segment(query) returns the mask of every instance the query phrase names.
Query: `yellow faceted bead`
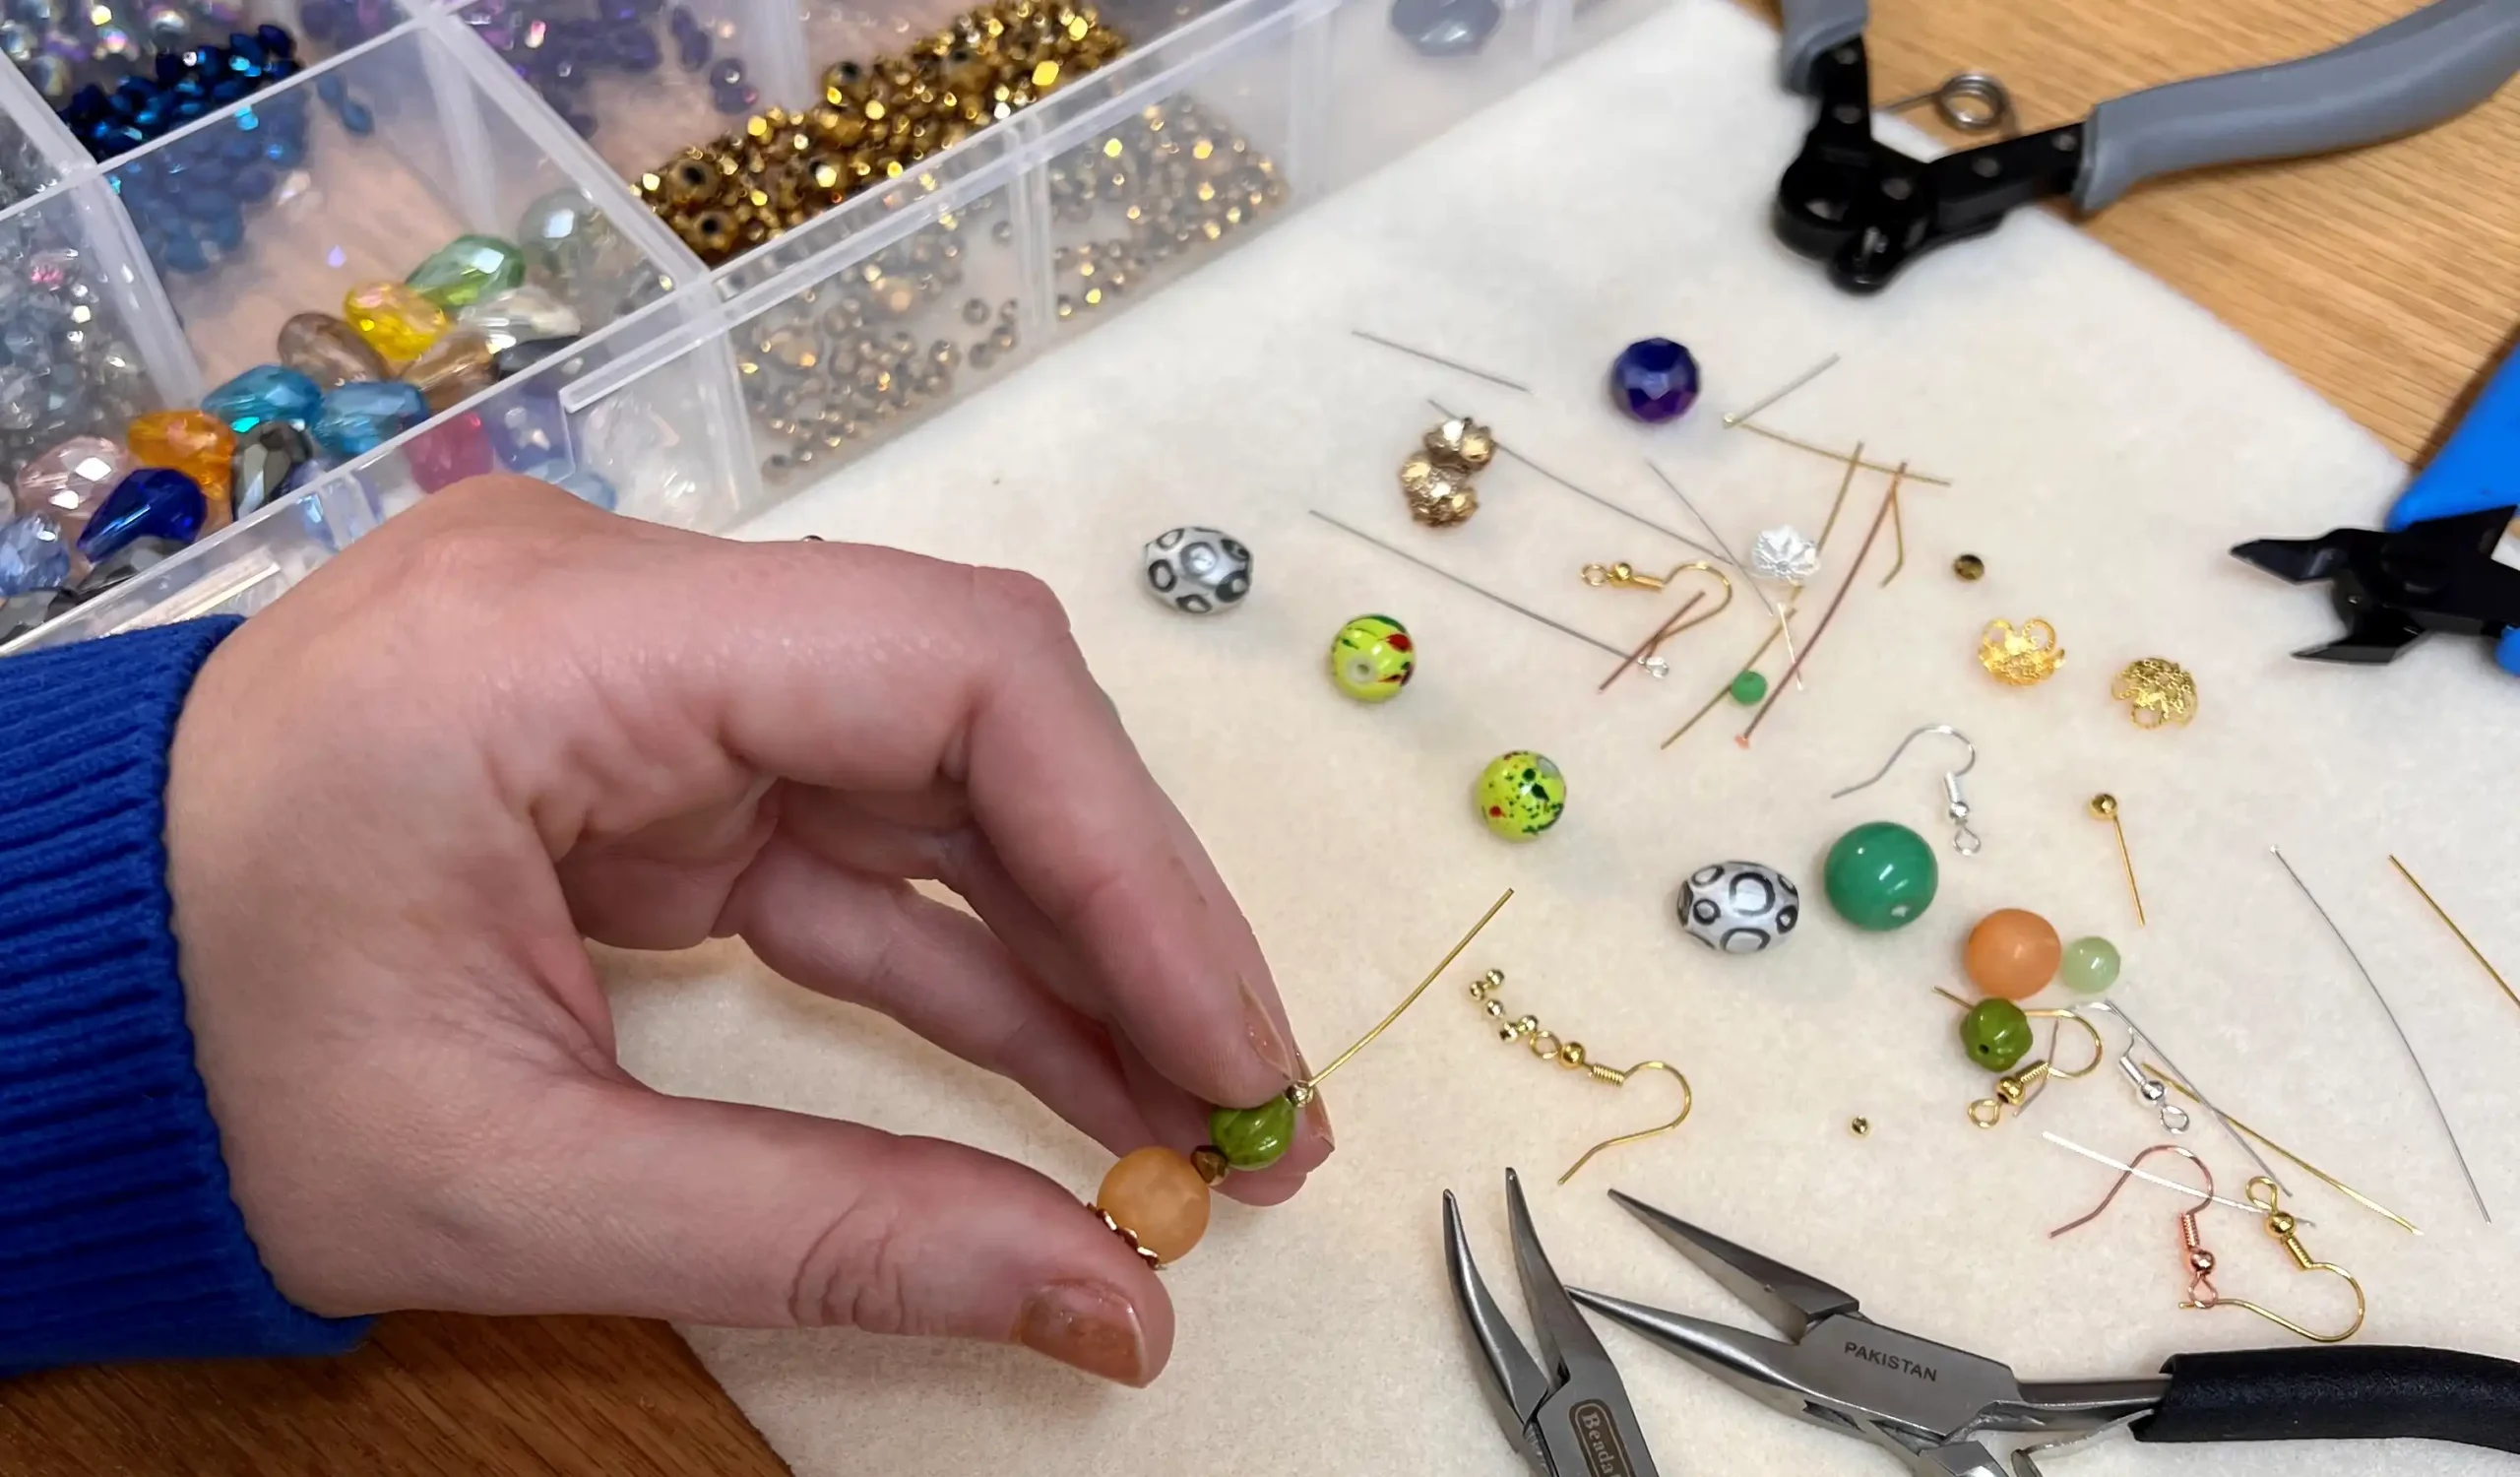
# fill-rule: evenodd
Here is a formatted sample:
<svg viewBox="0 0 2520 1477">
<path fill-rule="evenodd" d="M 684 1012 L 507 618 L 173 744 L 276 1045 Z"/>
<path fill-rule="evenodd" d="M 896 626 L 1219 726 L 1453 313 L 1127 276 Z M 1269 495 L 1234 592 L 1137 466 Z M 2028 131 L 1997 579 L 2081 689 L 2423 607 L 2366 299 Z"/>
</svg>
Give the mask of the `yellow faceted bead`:
<svg viewBox="0 0 2520 1477">
<path fill-rule="evenodd" d="M 344 298 L 344 316 L 360 338 L 386 361 L 389 367 L 397 369 L 417 357 L 449 329 L 451 321 L 444 309 L 406 284 L 376 283 L 353 289 Z"/>
<path fill-rule="evenodd" d="M 182 472 L 200 485 L 215 511 L 225 503 L 236 437 L 220 418 L 198 410 L 168 410 L 144 414 L 131 422 L 124 442 L 141 466 L 168 468 Z"/>
</svg>

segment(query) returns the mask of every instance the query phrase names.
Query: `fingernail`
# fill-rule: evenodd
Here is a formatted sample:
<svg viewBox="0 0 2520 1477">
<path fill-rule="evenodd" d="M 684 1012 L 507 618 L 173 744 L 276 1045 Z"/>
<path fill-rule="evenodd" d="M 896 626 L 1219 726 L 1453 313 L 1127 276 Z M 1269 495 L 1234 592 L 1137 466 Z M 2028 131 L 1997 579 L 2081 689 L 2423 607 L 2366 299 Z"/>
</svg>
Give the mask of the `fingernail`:
<svg viewBox="0 0 2520 1477">
<path fill-rule="evenodd" d="M 1021 1308 L 1014 1334 L 1015 1341 L 1041 1354 L 1115 1382 L 1142 1388 L 1148 1381 L 1145 1348 L 1136 1311 L 1125 1297 L 1106 1285 L 1090 1281 L 1069 1281 L 1050 1284 L 1032 1295 Z"/>
<path fill-rule="evenodd" d="M 1294 1056 L 1280 1033 L 1271 1014 L 1246 982 L 1237 981 L 1245 1011 L 1246 1033 L 1253 1050 L 1262 1061 L 1290 1083 L 1296 1078 Z"/>
</svg>

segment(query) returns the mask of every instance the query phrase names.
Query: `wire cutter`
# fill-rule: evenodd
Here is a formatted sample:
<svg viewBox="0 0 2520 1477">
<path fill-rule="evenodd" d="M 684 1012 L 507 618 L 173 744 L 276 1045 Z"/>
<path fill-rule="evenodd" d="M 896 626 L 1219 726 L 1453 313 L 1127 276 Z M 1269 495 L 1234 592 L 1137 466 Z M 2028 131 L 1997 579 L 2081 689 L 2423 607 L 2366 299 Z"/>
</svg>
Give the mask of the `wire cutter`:
<svg viewBox="0 0 2520 1477">
<path fill-rule="evenodd" d="M 2349 627 L 2344 636 L 2295 653 L 2306 659 L 2370 664 L 2388 663 L 2428 631 L 2481 635 L 2494 643 L 2495 660 L 2503 670 L 2520 675 L 2520 570 L 2495 561 L 2494 552 L 2520 502 L 2520 353 L 2502 363 L 2427 467 L 2398 496 L 2381 530 L 2337 529 L 2311 539 L 2259 539 L 2233 547 L 2235 557 L 2296 584 L 2327 579 L 2337 611 Z"/>
<path fill-rule="evenodd" d="M 2441 0 L 2335 49 L 2291 62 L 2168 84 L 2102 102 L 2080 121 L 1920 161 L 1875 140 L 1864 36 L 1868 0 L 1783 0 L 1783 85 L 1818 100 L 1817 120 L 1780 182 L 1773 220 L 1787 246 L 1827 263 L 1832 282 L 1849 292 L 1877 292 L 1913 257 L 1936 246 L 1987 233 L 2015 207 L 2065 195 L 2084 213 L 2098 212 L 2149 177 L 2199 167 L 2331 152 L 2421 131 L 2457 115 L 2491 96 L 2520 66 L 2520 7 L 2509 0 Z"/>
<path fill-rule="evenodd" d="M 2520 1366 L 2479 1355 L 2427 1349 L 2340 1346 L 2175 1355 L 2158 1376 L 2104 1381 L 2023 1381 L 1999 1362 L 1870 1320 L 1853 1295 L 1617 1192 L 1613 1199 L 1787 1335 L 1781 1339 L 1561 1285 L 1536 1236 L 1516 1179 L 1507 1172 L 1507 1199 L 1514 1249 L 1547 1372 L 1524 1350 L 1475 1269 L 1453 1196 L 1444 1196 L 1450 1277 L 1512 1442 L 1544 1477 L 1653 1477 L 1654 1461 L 1615 1370 L 1577 1306 L 1612 1318 L 1776 1410 L 1880 1446 L 1921 1477 L 2039 1477 L 2031 1453 L 2127 1426 L 2139 1441 L 2168 1443 L 2423 1437 L 2520 1453 Z M 2013 1453 L 2009 1472 L 1981 1438 L 2000 1433 L 2042 1438 Z"/>
</svg>

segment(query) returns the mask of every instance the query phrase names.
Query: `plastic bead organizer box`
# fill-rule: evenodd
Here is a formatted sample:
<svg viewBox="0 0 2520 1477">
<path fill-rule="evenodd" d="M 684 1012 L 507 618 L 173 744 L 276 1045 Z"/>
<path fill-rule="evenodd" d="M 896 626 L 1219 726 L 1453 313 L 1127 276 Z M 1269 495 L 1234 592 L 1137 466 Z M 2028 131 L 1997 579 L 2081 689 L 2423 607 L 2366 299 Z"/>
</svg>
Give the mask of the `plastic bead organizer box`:
<svg viewBox="0 0 2520 1477">
<path fill-rule="evenodd" d="M 954 141 L 761 241 L 720 242 L 670 200 L 675 161 L 790 122 L 801 136 L 818 103 L 956 22 L 954 0 L 845 7 L 815 0 L 574 0 L 573 6 L 494 0 L 396 10 L 388 0 L 254 0 L 210 18 L 246 40 L 280 27 L 294 47 L 257 88 L 116 153 L 74 131 L 55 98 L 89 74 L 0 67 L 0 318 L 66 261 L 92 284 L 76 365 L 106 364 L 121 415 L 193 407 L 212 389 L 271 359 L 284 323 L 367 285 L 403 282 L 428 251 L 467 235 L 514 241 L 564 201 L 592 214 L 612 256 L 601 293 L 572 300 L 584 336 L 455 399 L 371 447 L 301 474 L 286 492 L 0 646 L 8 653 L 198 615 L 254 611 L 357 536 L 453 477 L 495 465 L 599 492 L 626 514 L 713 532 L 738 524 L 1298 209 L 1393 160 L 1539 74 L 1661 8 L 1661 0 L 1511 0 L 1430 38 L 1419 6 L 1381 0 L 1123 0 L 1099 8 L 1021 0 L 983 8 L 1081 17 L 1117 38 L 1089 70 L 1018 78 L 1017 107 L 989 107 Z M 240 134 L 278 163 L 216 177 L 184 162 Z M 8 385 L 0 382 L 0 450 L 9 480 L 45 447 L 8 433 Z M 578 61 L 537 71 L 518 58 L 562 33 L 582 48 Z M 567 17 L 587 6 L 623 24 L 608 40 Z M 120 439 L 117 419 L 81 428 Z M 252 199 L 205 201 L 214 185 Z"/>
</svg>

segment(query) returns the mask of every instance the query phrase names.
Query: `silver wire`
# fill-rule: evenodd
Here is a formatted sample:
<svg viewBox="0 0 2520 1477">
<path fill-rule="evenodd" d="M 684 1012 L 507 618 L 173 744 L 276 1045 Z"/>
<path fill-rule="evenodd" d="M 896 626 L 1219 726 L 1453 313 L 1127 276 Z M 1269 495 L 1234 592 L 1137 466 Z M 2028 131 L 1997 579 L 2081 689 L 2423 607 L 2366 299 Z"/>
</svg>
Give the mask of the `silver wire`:
<svg viewBox="0 0 2520 1477">
<path fill-rule="evenodd" d="M 1635 652 L 1615 646 L 1497 595 L 1444 569 L 1316 509 L 1307 511 L 1317 519 L 1526 617 L 1640 667 L 1658 678 L 1668 674 L 1669 663 L 1660 657 L 1639 657 Z"/>
<path fill-rule="evenodd" d="M 1829 799 L 1836 800 L 1870 787 L 1885 778 L 1915 739 L 1930 733 L 1946 736 L 1961 741 L 1968 752 L 1968 761 L 1957 770 L 1945 772 L 1943 780 L 1947 798 L 1947 816 L 1954 824 L 1953 847 L 1961 855 L 1974 857 L 1982 848 L 1982 840 L 1968 823 L 1972 810 L 1965 797 L 1961 779 L 1973 769 L 1978 757 L 1973 740 L 1948 724 L 1920 727 L 1906 736 L 1878 771 L 1866 780 L 1832 793 Z"/>
<path fill-rule="evenodd" d="M 2270 845 L 2270 852 L 2331 931 L 2380 1005 L 2418 1074 L 2485 1221 L 2491 1225 L 2492 1216 L 2442 1103 L 2426 1068 L 2388 999 L 2335 921 L 2278 847 Z"/>
<path fill-rule="evenodd" d="M 2050 1130 L 2043 1130 L 2042 1137 L 2058 1146 L 2147 1183 L 2194 1197 L 2202 1193 L 2199 1189 L 2147 1172 L 2068 1139 Z M 2216 1193 L 2210 1196 L 2212 1203 L 2243 1212 L 2254 1217 L 2264 1215 L 2262 1208 Z M 2296 1216 L 2300 1224 L 2315 1227 L 2315 1223 Z"/>
<path fill-rule="evenodd" d="M 1743 411 L 1723 416 L 1723 423 L 1728 427 L 1736 426 L 1775 405 L 1840 363 L 1841 354 L 1831 353 L 1827 357 L 1767 396 L 1759 400 Z"/>
<path fill-rule="evenodd" d="M 2094 1000 L 2081 1008 L 2116 1015 L 2126 1026 L 2132 1036 L 2148 1045 L 2166 1069 L 2179 1079 L 2198 1103 L 2202 1105 L 2259 1171 L 2285 1194 L 2293 1193 L 2281 1178 L 2233 1123 L 2196 1084 L 2196 1079 L 2183 1071 L 2155 1038 L 2151 1037 L 2116 1000 Z"/>
<path fill-rule="evenodd" d="M 1529 387 L 1500 375 L 1487 371 L 1359 329 L 1351 329 L 1352 334 L 1368 342 L 1449 368 L 1520 393 L 1531 393 Z"/>
<path fill-rule="evenodd" d="M 1588 490 L 1537 463 L 1522 453 L 1498 440 L 1495 447 L 1499 453 L 1516 461 L 1544 479 L 1639 525 L 1672 540 L 1710 558 L 1730 562 L 1729 557 L 1719 550 L 1709 548 L 1686 536 L 1645 518 L 1611 500 Z M 1447 418 L 1456 418 L 1456 414 L 1430 397 L 1426 403 Z"/>
</svg>

